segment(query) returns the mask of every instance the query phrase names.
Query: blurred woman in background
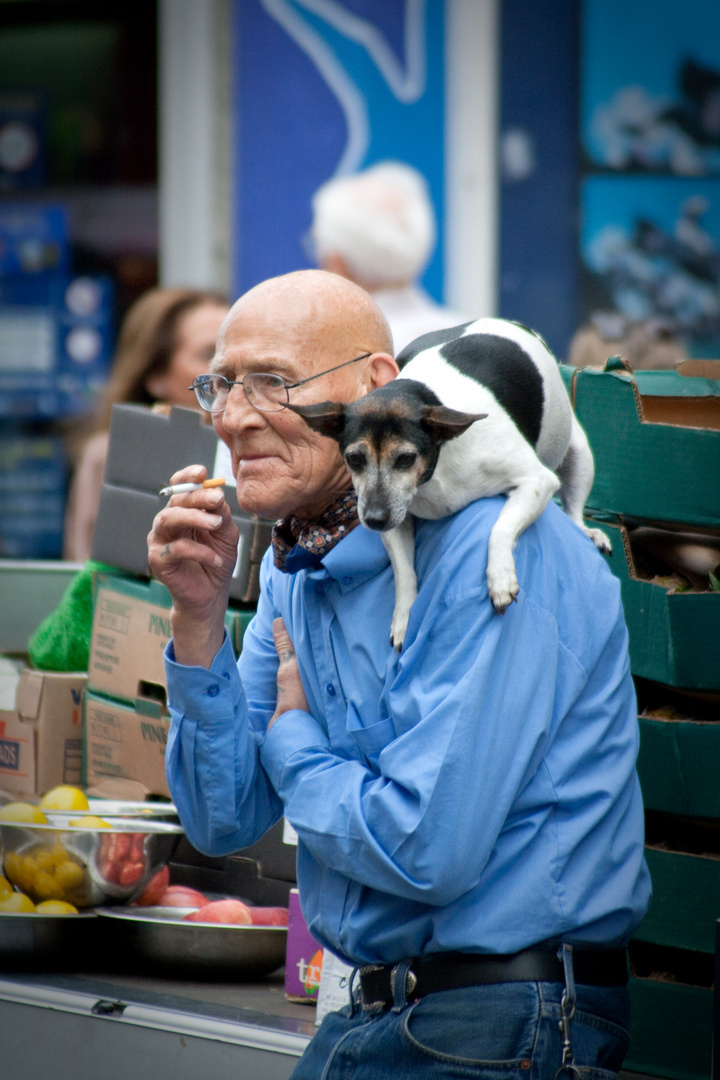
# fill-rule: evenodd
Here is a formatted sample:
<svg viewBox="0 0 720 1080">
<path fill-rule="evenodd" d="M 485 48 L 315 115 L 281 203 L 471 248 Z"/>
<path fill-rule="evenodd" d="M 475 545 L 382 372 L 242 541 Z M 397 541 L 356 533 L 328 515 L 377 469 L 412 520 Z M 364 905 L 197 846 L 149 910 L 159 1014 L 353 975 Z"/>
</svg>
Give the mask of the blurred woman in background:
<svg viewBox="0 0 720 1080">
<path fill-rule="evenodd" d="M 144 404 L 168 409 L 174 405 L 197 408 L 195 396 L 188 388 L 195 377 L 206 372 L 213 356 L 219 328 L 229 309 L 229 301 L 217 291 L 190 288 L 157 288 L 145 293 L 131 305 L 121 325 L 109 380 L 74 455 L 76 461 L 67 506 L 64 533 L 63 558 L 84 563 L 90 556 L 107 456 L 112 406 L 119 403 Z"/>
</svg>

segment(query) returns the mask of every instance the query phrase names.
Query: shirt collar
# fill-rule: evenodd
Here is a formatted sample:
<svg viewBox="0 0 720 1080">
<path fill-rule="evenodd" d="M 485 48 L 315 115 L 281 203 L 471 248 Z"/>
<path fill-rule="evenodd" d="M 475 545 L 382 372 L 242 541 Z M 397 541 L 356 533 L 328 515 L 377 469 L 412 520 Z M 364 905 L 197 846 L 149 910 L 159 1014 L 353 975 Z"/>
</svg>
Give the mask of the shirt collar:
<svg viewBox="0 0 720 1080">
<path fill-rule="evenodd" d="M 364 583 L 377 575 L 389 564 L 389 558 L 381 537 L 380 533 L 366 529 L 361 523 L 322 559 L 322 566 L 325 572 L 337 582 L 342 592 L 346 592 Z"/>
</svg>

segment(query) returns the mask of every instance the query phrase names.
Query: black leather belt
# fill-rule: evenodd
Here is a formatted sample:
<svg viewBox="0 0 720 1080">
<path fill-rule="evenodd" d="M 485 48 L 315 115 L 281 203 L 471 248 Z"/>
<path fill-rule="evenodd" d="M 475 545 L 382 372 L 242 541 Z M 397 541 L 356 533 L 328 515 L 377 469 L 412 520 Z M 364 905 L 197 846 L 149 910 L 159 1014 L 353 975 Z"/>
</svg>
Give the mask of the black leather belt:
<svg viewBox="0 0 720 1080">
<path fill-rule="evenodd" d="M 542 981 L 563 983 L 565 979 L 562 961 L 557 957 L 555 948 L 533 948 L 511 955 L 490 955 L 455 953 L 440 953 L 413 959 L 405 981 L 408 1000 L 416 1000 L 430 993 L 479 985 L 519 981 Z M 573 970 L 575 983 L 597 986 L 622 986 L 628 983 L 627 951 L 623 949 L 595 949 L 575 948 L 573 952 Z M 362 1003 L 365 1007 L 382 1004 L 386 1006 L 393 1003 L 393 972 L 397 965 L 368 965 L 359 970 Z"/>
</svg>

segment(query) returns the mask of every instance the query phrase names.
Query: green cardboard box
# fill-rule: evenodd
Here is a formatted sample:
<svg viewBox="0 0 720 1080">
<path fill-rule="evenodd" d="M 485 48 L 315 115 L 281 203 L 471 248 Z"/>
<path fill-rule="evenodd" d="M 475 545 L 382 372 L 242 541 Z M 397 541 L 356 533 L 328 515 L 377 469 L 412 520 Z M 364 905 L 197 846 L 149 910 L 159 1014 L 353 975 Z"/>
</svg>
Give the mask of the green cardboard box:
<svg viewBox="0 0 720 1080">
<path fill-rule="evenodd" d="M 636 568 L 627 528 L 620 519 L 609 520 L 600 515 L 594 515 L 590 523 L 601 528 L 612 542 L 612 554 L 605 557 L 611 569 L 620 581 L 622 601 L 629 634 L 629 645 L 631 669 L 634 675 L 672 686 L 696 690 L 716 691 L 720 688 L 720 592 L 673 592 L 663 586 L 641 578 Z M 716 494 L 715 499 L 720 508 L 720 500 Z"/>
<path fill-rule="evenodd" d="M 720 528 L 720 361 L 705 361 L 677 367 L 682 370 L 629 372 L 616 357 L 611 359 L 604 371 L 559 366 L 577 416 L 588 437 L 595 461 L 595 480 L 586 505 L 593 510 L 663 522 L 685 523 Z M 713 372 L 715 378 L 701 377 L 693 372 Z"/>
<path fill-rule="evenodd" d="M 641 715 L 640 720 L 640 750 L 638 758 L 638 769 L 645 808 L 677 815 L 720 819 L 720 721 L 666 720 Z M 720 716 L 720 703 L 717 707 Z"/>
<path fill-rule="evenodd" d="M 666 1077 L 672 1080 L 709 1080 L 711 1069 L 713 1025 L 713 990 L 654 978 L 631 978 L 629 985 L 632 1021 L 630 1046 L 623 1065 L 623 1072 L 634 1072 L 653 1077 Z"/>
<path fill-rule="evenodd" d="M 715 947 L 716 925 L 720 908 L 720 859 L 716 856 L 707 856 L 664 850 L 649 846 L 644 850 L 652 881 L 653 894 L 649 910 L 635 934 L 635 939 L 656 945 L 707 953 L 714 953 Z"/>
</svg>

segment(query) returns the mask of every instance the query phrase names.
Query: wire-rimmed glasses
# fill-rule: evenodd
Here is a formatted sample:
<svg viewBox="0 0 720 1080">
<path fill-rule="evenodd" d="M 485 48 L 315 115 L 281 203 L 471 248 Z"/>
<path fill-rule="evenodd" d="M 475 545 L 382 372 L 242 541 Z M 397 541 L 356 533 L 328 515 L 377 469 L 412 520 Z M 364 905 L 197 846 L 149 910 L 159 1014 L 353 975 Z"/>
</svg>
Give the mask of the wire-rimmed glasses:
<svg viewBox="0 0 720 1080">
<path fill-rule="evenodd" d="M 264 412 L 276 412 L 285 409 L 289 403 L 289 391 L 322 376 L 366 358 L 373 354 L 366 352 L 360 356 L 292 384 L 288 384 L 280 375 L 253 371 L 240 380 L 230 380 L 219 374 L 209 374 L 196 377 L 188 389 L 194 391 L 198 403 L 204 410 L 216 414 L 224 411 L 232 387 L 238 384 L 242 387 L 249 402 L 257 409 Z"/>
</svg>

